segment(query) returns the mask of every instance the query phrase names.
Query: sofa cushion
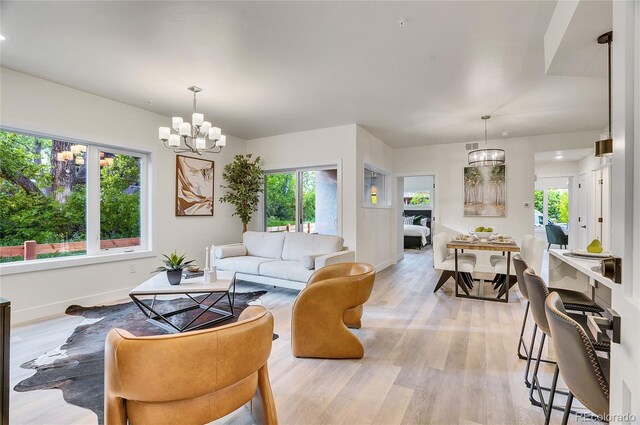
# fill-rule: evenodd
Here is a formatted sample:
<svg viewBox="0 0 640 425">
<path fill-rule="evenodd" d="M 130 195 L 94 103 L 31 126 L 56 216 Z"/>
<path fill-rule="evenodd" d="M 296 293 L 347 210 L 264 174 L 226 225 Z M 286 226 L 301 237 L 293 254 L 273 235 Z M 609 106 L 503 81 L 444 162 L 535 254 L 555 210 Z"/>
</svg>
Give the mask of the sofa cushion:
<svg viewBox="0 0 640 425">
<path fill-rule="evenodd" d="M 278 233 L 260 232 L 248 231 L 243 234 L 243 244 L 247 249 L 247 255 L 252 256 L 276 259 L 281 259 L 285 235 L 284 233 Z"/>
<path fill-rule="evenodd" d="M 299 233 L 286 233 L 284 241 L 284 246 L 282 252 L 282 259 L 286 261 L 296 261 L 301 262 L 304 255 L 321 255 L 341 251 L 343 248 L 343 238 L 339 236 Z"/>
<path fill-rule="evenodd" d="M 269 262 L 279 262 L 271 258 L 248 256 L 239 256 L 237 257 L 229 257 L 216 260 L 215 264 L 218 269 L 223 270 L 227 270 L 242 273 L 258 275 L 260 265 Z"/>
<path fill-rule="evenodd" d="M 301 262 L 289 261 L 270 261 L 260 264 L 260 275 L 275 278 L 301 282 L 307 282 L 315 270 L 306 269 Z"/>
<path fill-rule="evenodd" d="M 315 269 L 316 258 L 317 258 L 323 255 L 322 254 L 319 254 L 315 255 L 306 255 L 302 257 L 302 261 L 301 261 L 303 265 L 306 269 L 311 270 Z"/>
</svg>

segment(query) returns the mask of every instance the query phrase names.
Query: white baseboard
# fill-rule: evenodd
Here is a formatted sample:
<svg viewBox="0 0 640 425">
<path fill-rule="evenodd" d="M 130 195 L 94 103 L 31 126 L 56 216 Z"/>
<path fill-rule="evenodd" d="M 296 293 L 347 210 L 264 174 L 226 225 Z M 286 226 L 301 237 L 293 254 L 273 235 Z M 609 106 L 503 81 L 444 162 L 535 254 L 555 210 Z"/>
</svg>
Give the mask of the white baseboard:
<svg viewBox="0 0 640 425">
<path fill-rule="evenodd" d="M 128 287 L 112 291 L 65 300 L 49 304 L 32 307 L 20 310 L 13 310 L 11 316 L 12 325 L 24 323 L 37 320 L 56 315 L 63 314 L 69 306 L 75 304 L 88 306 L 92 306 L 98 304 L 107 303 L 128 298 L 129 293 L 133 287 Z"/>
<path fill-rule="evenodd" d="M 393 264 L 393 260 L 391 259 L 389 259 L 375 266 L 376 272 L 379 272 L 385 269 Z"/>
<path fill-rule="evenodd" d="M 404 259 L 404 254 L 403 252 L 401 253 L 397 256 L 396 262 L 398 262 Z"/>
</svg>

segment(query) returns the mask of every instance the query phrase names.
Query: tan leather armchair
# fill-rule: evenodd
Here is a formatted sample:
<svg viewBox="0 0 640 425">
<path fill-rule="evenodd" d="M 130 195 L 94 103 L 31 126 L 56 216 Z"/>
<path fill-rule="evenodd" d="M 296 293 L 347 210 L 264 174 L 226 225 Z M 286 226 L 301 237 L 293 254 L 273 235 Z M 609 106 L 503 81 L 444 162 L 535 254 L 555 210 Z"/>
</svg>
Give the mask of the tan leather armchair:
<svg viewBox="0 0 640 425">
<path fill-rule="evenodd" d="M 143 337 L 136 337 L 122 329 L 113 329 L 107 334 L 105 354 L 105 425 L 126 425 L 128 420 L 131 425 L 148 424 L 158 425 L 165 424 L 197 425 L 207 423 L 224 416 L 250 402 L 251 411 L 259 423 L 277 424 L 276 410 L 268 375 L 267 362 L 271 349 L 274 323 L 272 315 L 262 307 L 252 306 L 244 310 L 236 323 L 216 328 L 179 334 Z"/>
<path fill-rule="evenodd" d="M 297 357 L 328 358 L 363 358 L 364 349 L 358 338 L 346 327 L 360 328 L 363 305 L 370 297 L 376 275 L 374 267 L 368 264 L 351 262 L 330 265 L 316 271 L 311 277 L 305 289 L 301 291 L 294 303 L 292 315 L 292 352 Z"/>
</svg>

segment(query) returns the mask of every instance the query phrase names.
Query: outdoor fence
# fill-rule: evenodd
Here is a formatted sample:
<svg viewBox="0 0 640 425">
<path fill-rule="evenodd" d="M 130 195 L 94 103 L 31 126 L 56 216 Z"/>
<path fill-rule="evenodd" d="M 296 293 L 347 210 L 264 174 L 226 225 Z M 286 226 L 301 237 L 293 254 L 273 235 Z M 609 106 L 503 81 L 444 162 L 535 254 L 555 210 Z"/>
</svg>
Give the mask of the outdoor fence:
<svg viewBox="0 0 640 425">
<path fill-rule="evenodd" d="M 25 241 L 23 245 L 13 246 L 0 246 L 0 258 L 15 257 L 21 257 L 25 260 L 31 260 L 36 259 L 38 255 L 45 254 L 61 254 L 82 251 L 86 250 L 86 241 L 43 244 L 39 244 L 35 241 Z M 140 245 L 140 237 L 129 238 L 102 240 L 100 242 L 101 249 L 107 249 L 120 248 Z"/>
</svg>

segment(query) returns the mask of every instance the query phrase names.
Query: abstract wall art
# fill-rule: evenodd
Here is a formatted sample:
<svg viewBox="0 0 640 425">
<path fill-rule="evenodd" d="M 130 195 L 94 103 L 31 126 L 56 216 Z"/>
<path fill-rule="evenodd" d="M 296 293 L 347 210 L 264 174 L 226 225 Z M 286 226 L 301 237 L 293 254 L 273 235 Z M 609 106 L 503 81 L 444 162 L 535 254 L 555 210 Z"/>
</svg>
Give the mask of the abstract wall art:
<svg viewBox="0 0 640 425">
<path fill-rule="evenodd" d="M 176 199 L 175 216 L 213 216 L 214 174 L 214 161 L 177 155 L 176 160 Z"/>
</svg>

